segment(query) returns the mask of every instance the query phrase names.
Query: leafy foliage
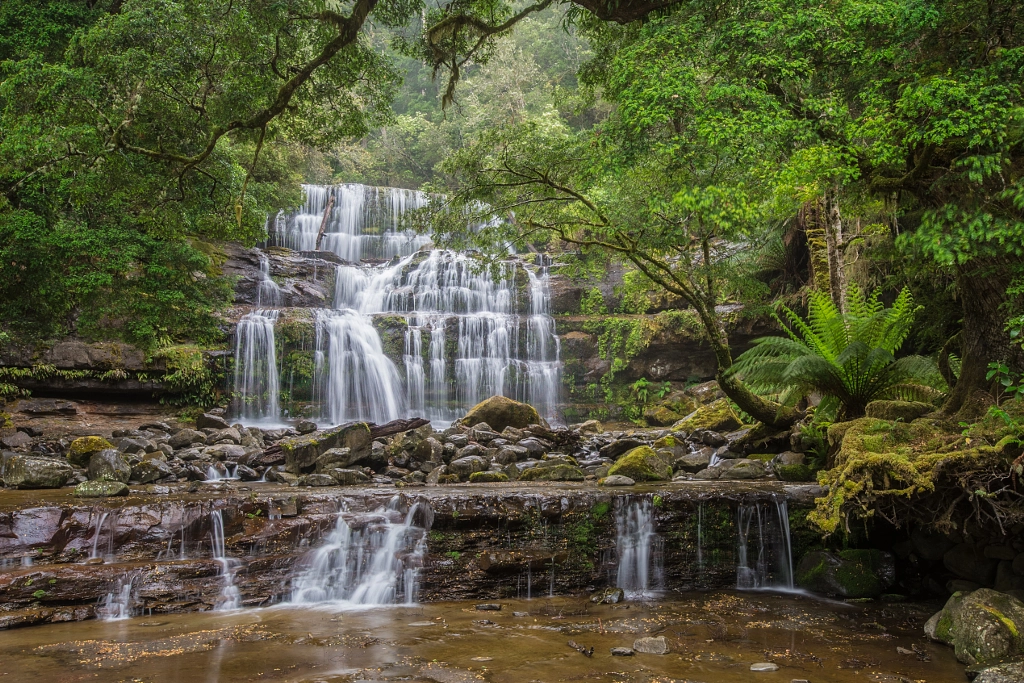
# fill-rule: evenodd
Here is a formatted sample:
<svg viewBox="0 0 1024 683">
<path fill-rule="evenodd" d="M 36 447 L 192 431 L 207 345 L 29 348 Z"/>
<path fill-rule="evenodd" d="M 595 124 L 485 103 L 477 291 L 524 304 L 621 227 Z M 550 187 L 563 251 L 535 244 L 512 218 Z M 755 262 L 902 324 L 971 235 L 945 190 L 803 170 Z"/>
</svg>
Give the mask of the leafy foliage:
<svg viewBox="0 0 1024 683">
<path fill-rule="evenodd" d="M 854 284 L 849 290 L 848 313 L 843 314 L 825 293 L 811 291 L 806 321 L 787 307 L 781 307 L 789 326 L 783 325 L 788 337 L 766 337 L 755 340 L 753 348 L 738 357 L 733 368 L 755 392 L 777 395 L 783 404 L 791 405 L 815 393 L 822 398 L 816 414 L 824 419 L 853 418 L 863 415 L 866 404 L 878 399 L 931 400 L 937 396 L 941 380 L 934 362 L 920 356 L 908 356 L 897 359 L 894 355 L 907 337 L 917 309 L 909 290 L 903 289 L 891 308 L 885 308 L 877 291 L 867 299 Z"/>
</svg>

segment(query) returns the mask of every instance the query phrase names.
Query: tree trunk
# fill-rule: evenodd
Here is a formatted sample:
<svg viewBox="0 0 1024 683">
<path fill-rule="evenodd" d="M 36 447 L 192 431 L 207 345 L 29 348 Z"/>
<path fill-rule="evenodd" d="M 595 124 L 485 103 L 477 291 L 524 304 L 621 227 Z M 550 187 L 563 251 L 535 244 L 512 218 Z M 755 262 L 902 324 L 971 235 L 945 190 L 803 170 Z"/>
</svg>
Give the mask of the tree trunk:
<svg viewBox="0 0 1024 683">
<path fill-rule="evenodd" d="M 846 313 L 846 281 L 843 245 L 842 222 L 838 200 L 838 189 L 834 188 L 829 194 L 827 200 L 828 214 L 825 218 L 826 244 L 829 269 L 829 276 L 830 294 L 834 304 L 841 312 Z"/>
<path fill-rule="evenodd" d="M 962 328 L 960 333 L 961 367 L 959 378 L 950 393 L 943 408 L 944 414 L 951 415 L 965 408 L 975 391 L 992 391 L 991 381 L 985 379 L 989 362 L 1004 360 L 1017 369 L 1021 367 L 1021 349 L 1017 344 L 1013 344 L 1005 328 L 1005 314 L 1003 307 L 1007 300 L 1007 289 L 1010 279 L 1010 269 L 1007 263 L 987 262 L 961 268 L 958 273 L 958 287 L 963 310 Z M 973 416 L 965 415 L 966 420 Z"/>
<path fill-rule="evenodd" d="M 798 221 L 805 233 L 810 261 L 810 278 L 812 286 L 820 292 L 830 293 L 832 289 L 830 272 L 829 251 L 827 241 L 827 212 L 825 208 L 823 199 L 819 198 L 803 204 L 798 214 Z"/>
<path fill-rule="evenodd" d="M 321 242 L 325 232 L 334 203 L 334 194 L 331 193 L 328 200 L 317 235 L 315 243 L 315 250 L 319 251 L 321 247 Z"/>
</svg>

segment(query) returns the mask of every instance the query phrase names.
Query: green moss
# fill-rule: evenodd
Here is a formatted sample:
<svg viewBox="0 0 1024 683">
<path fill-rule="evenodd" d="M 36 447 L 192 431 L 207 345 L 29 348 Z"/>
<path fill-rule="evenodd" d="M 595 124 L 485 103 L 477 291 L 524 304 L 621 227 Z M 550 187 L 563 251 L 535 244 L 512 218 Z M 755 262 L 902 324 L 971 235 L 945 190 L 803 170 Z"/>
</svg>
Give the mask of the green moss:
<svg viewBox="0 0 1024 683">
<path fill-rule="evenodd" d="M 611 504 L 605 500 L 597 503 L 591 508 L 590 513 L 591 517 L 596 520 L 600 520 L 611 511 Z"/>
<path fill-rule="evenodd" d="M 509 478 L 504 472 L 485 471 L 481 471 L 479 472 L 475 472 L 470 475 L 469 480 L 472 483 L 495 483 L 508 482 Z"/>
<path fill-rule="evenodd" d="M 776 465 L 774 468 L 779 479 L 783 481 L 794 482 L 805 482 L 812 481 L 814 477 L 814 473 L 810 467 L 804 464 L 796 464 L 792 465 Z"/>
<path fill-rule="evenodd" d="M 751 454 L 744 456 L 748 459 L 756 460 L 765 463 L 769 463 L 775 458 L 775 454 L 769 454 L 760 453 L 756 454 Z"/>
<path fill-rule="evenodd" d="M 585 476 L 581 469 L 569 464 L 558 464 L 550 467 L 535 467 L 524 470 L 519 477 L 519 481 L 583 481 Z"/>
<path fill-rule="evenodd" d="M 655 481 L 671 479 L 672 474 L 671 465 L 659 456 L 650 446 L 640 446 L 629 451 L 610 467 L 607 476 L 620 475 L 628 477 L 638 482 L 645 481 Z"/>
<path fill-rule="evenodd" d="M 727 432 L 740 428 L 742 424 L 739 418 L 734 412 L 727 399 L 720 399 L 699 408 L 690 415 L 676 423 L 672 426 L 673 430 L 691 433 L 698 430 L 703 429 L 719 432 Z"/>
<path fill-rule="evenodd" d="M 81 467 L 87 466 L 89 460 L 93 454 L 104 450 L 113 448 L 113 445 L 103 438 L 98 436 L 88 436 L 75 439 L 70 445 L 66 456 L 68 461 L 72 464 Z"/>
</svg>

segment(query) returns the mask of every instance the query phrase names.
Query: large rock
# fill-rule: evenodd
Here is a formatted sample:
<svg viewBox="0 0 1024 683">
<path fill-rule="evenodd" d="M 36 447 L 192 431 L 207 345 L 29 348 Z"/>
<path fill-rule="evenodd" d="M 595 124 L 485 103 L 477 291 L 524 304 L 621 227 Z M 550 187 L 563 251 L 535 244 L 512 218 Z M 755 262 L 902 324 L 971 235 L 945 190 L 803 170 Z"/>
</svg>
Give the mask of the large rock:
<svg viewBox="0 0 1024 683">
<path fill-rule="evenodd" d="M 656 637 L 644 637 L 634 640 L 633 649 L 636 652 L 648 654 L 658 654 L 660 655 L 669 653 L 669 647 L 666 639 L 663 635 Z"/>
<path fill-rule="evenodd" d="M 119 496 L 127 496 L 129 493 L 129 487 L 124 483 L 119 481 L 99 480 L 90 480 L 82 483 L 75 487 L 73 496 L 83 498 L 93 498 Z"/>
<path fill-rule="evenodd" d="M 711 449 L 706 448 L 699 452 L 688 454 L 678 457 L 673 462 L 673 467 L 674 471 L 682 471 L 692 473 L 696 473 L 708 467 L 710 464 Z"/>
<path fill-rule="evenodd" d="M 331 448 L 350 448 L 354 459 L 352 463 L 370 455 L 371 438 L 369 426 L 363 422 L 352 422 L 340 426 L 334 429 L 286 439 L 279 442 L 285 457 L 285 469 L 290 473 L 299 474 L 312 469 L 315 465 L 318 457 Z"/>
<path fill-rule="evenodd" d="M 168 439 L 168 444 L 176 450 L 187 447 L 195 443 L 202 444 L 206 444 L 206 435 L 199 431 L 188 429 L 182 429 L 177 432 Z"/>
<path fill-rule="evenodd" d="M 719 479 L 738 480 L 744 480 L 759 479 L 768 475 L 764 465 L 761 461 L 750 459 L 725 459 L 717 466 L 721 472 Z"/>
<path fill-rule="evenodd" d="M 4 481 L 8 487 L 23 489 L 59 488 L 65 485 L 74 474 L 73 468 L 65 462 L 55 459 L 35 457 L 24 455 L 17 455 L 8 459 L 4 468 Z"/>
<path fill-rule="evenodd" d="M 585 474 L 579 467 L 563 462 L 555 462 L 552 464 L 543 464 L 523 470 L 518 476 L 519 481 L 583 481 L 585 478 Z M 511 468 L 516 467 L 513 464 Z"/>
<path fill-rule="evenodd" d="M 94 454 L 90 459 L 88 467 L 88 478 L 93 481 L 101 481 L 127 483 L 131 477 L 132 471 L 131 467 L 122 457 L 119 451 L 112 449 L 107 449 Z"/>
<path fill-rule="evenodd" d="M 200 430 L 206 428 L 210 428 L 218 430 L 230 428 L 230 424 L 222 417 L 218 415 L 206 414 L 201 414 L 196 419 L 196 428 Z"/>
<path fill-rule="evenodd" d="M 943 565 L 951 572 L 961 578 L 983 586 L 991 586 L 994 582 L 998 561 L 987 557 L 974 546 L 966 543 L 962 543 L 952 548 L 943 555 Z"/>
<path fill-rule="evenodd" d="M 115 448 L 105 439 L 98 436 L 88 436 L 75 439 L 70 445 L 67 454 L 67 461 L 73 465 L 83 468 L 87 466 L 92 455 L 103 450 Z"/>
<path fill-rule="evenodd" d="M 895 582 L 895 563 L 892 554 L 877 550 L 846 550 L 835 553 L 824 551 L 813 551 L 804 556 L 797 567 L 794 578 L 797 585 L 813 592 L 839 598 L 874 598 L 879 596 Z"/>
<path fill-rule="evenodd" d="M 487 423 L 495 432 L 500 432 L 509 426 L 520 429 L 525 428 L 531 424 L 542 424 L 542 420 L 536 410 L 530 405 L 518 402 L 503 396 L 493 396 L 475 405 L 459 422 L 463 425 L 472 426 L 482 422 Z"/>
<path fill-rule="evenodd" d="M 927 403 L 891 400 L 879 400 L 868 403 L 865 409 L 865 416 L 890 421 L 900 420 L 904 422 L 910 422 L 934 411 L 935 407 Z"/>
<path fill-rule="evenodd" d="M 671 465 L 661 456 L 648 446 L 639 446 L 629 451 L 609 469 L 608 476 L 614 476 L 619 475 L 627 477 L 637 482 L 648 481 L 658 481 L 671 479 L 672 473 Z"/>
<path fill-rule="evenodd" d="M 468 480 L 470 476 L 474 473 L 483 471 L 487 469 L 487 461 L 480 456 L 473 455 L 452 460 L 448 465 L 448 473 L 457 475 L 462 480 Z"/>
<path fill-rule="evenodd" d="M 131 480 L 144 484 L 151 483 L 173 474 L 173 472 L 164 461 L 156 459 L 143 461 L 137 464 L 131 469 Z"/>
<path fill-rule="evenodd" d="M 600 448 L 599 453 L 600 457 L 614 460 L 623 454 L 635 448 L 645 445 L 644 442 L 638 439 L 627 437 L 612 442 Z"/>
<path fill-rule="evenodd" d="M 981 669 L 972 683 L 1019 683 L 1024 680 L 1024 661 L 1011 662 Z"/>
<path fill-rule="evenodd" d="M 717 432 L 727 432 L 735 430 L 742 426 L 742 423 L 726 399 L 720 399 L 699 408 L 672 426 L 673 431 L 683 431 L 689 433 L 702 429 Z"/>
<path fill-rule="evenodd" d="M 18 431 L 13 434 L 0 438 L 0 446 L 11 449 L 18 449 L 26 447 L 32 443 L 32 437 L 28 434 L 22 431 Z"/>
<path fill-rule="evenodd" d="M 983 588 L 969 593 L 956 593 L 950 597 L 943 609 L 932 617 L 925 626 L 925 632 L 931 638 L 952 645 L 957 659 L 968 665 L 995 663 L 1024 656 L 1024 603 L 1009 595 Z"/>
</svg>

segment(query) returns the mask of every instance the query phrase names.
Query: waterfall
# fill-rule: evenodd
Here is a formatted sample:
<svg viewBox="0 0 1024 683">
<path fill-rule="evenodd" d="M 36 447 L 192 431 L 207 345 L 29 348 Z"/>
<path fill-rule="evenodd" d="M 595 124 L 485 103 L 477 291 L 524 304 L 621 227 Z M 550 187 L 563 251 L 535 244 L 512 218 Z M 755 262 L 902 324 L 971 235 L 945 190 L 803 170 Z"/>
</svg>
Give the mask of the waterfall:
<svg viewBox="0 0 1024 683">
<path fill-rule="evenodd" d="M 737 509 L 738 549 L 737 556 L 737 589 L 763 589 L 792 590 L 794 586 L 790 534 L 787 503 L 784 498 L 773 496 L 772 500 L 741 504 Z"/>
<path fill-rule="evenodd" d="M 239 322 L 236 331 L 234 386 L 239 405 L 239 415 L 243 420 L 256 421 L 263 419 L 274 419 L 280 417 L 279 400 L 279 383 L 274 330 L 278 315 L 277 310 L 258 310 L 245 315 Z"/>
<path fill-rule="evenodd" d="M 307 556 L 304 569 L 294 578 L 291 603 L 310 604 L 329 602 L 349 606 L 366 606 L 416 603 L 418 588 L 418 572 L 426 552 L 426 536 L 434 515 L 426 502 L 417 502 L 403 511 L 406 505 L 402 496 L 395 496 L 387 505 L 371 513 L 355 514 L 344 511 L 339 513 L 335 527 L 322 545 Z"/>
<path fill-rule="evenodd" d="M 211 533 L 211 541 L 212 557 L 221 565 L 221 575 L 223 579 L 223 584 L 214 609 L 220 611 L 236 609 L 240 606 L 240 591 L 234 584 L 234 573 L 239 565 L 239 561 L 228 556 L 226 552 L 223 519 L 221 510 L 215 510 L 210 513 Z"/>
<path fill-rule="evenodd" d="M 261 252 L 259 255 L 260 263 L 260 280 L 257 292 L 257 307 L 270 306 L 272 307 L 280 305 L 280 287 L 270 278 L 270 272 L 269 259 L 267 255 Z"/>
<path fill-rule="evenodd" d="M 106 621 L 116 621 L 130 618 L 133 614 L 133 608 L 136 601 L 134 594 L 135 582 L 138 577 L 137 573 L 126 573 L 119 578 L 110 592 L 101 600 L 96 612 L 100 619 Z"/>
<path fill-rule="evenodd" d="M 663 542 L 655 531 L 653 501 L 651 496 L 636 497 L 628 496 L 617 499 L 616 520 L 616 549 L 618 561 L 616 586 L 623 589 L 629 598 L 641 597 L 660 587 L 662 582 Z"/>
<path fill-rule="evenodd" d="M 89 559 L 95 559 L 102 558 L 108 561 L 112 561 L 114 557 L 114 548 L 117 519 L 117 513 L 105 511 L 98 515 L 93 534 L 93 542 L 90 554 Z M 101 555 L 100 541 L 103 528 L 108 519 L 110 520 L 106 551 L 106 555 Z"/>
<path fill-rule="evenodd" d="M 549 312 L 550 298 L 548 264 L 545 257 L 540 255 L 541 265 L 539 275 L 527 270 L 531 290 L 529 327 L 527 339 L 527 364 L 529 380 L 529 402 L 542 414 L 550 414 L 558 403 L 561 385 L 560 343 L 554 328 L 554 321 Z"/>
</svg>

